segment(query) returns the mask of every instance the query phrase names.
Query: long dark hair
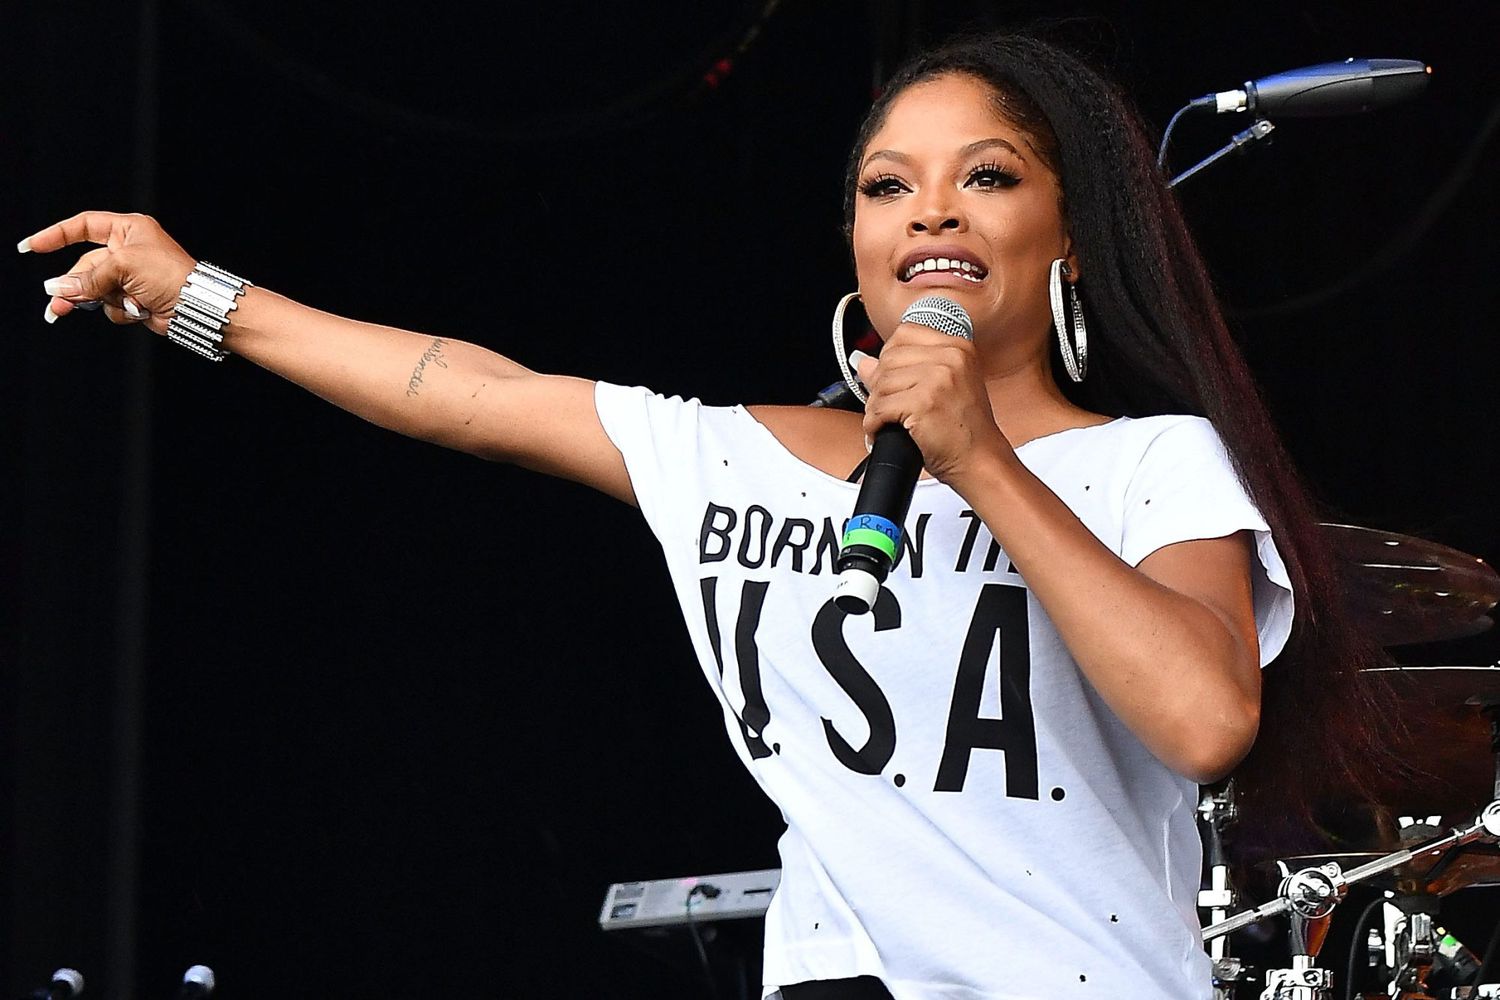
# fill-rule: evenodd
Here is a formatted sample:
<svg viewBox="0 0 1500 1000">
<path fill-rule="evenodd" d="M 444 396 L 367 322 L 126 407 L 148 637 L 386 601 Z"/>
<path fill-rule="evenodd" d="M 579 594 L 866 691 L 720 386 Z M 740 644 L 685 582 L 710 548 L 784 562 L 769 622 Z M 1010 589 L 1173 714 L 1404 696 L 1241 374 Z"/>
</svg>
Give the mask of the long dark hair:
<svg viewBox="0 0 1500 1000">
<path fill-rule="evenodd" d="M 1226 446 L 1241 481 L 1270 527 L 1293 584 L 1297 612 L 1292 637 L 1264 678 L 1261 730 L 1254 749 L 1235 775 L 1246 807 L 1265 842 L 1286 846 L 1310 829 L 1316 805 L 1360 799 L 1371 786 L 1382 754 L 1372 730 L 1375 702 L 1357 672 L 1386 660 L 1382 650 L 1355 630 L 1342 613 L 1335 564 L 1309 498 L 1277 433 L 1244 359 L 1229 333 L 1209 277 L 1176 199 L 1159 172 L 1141 119 L 1117 88 L 1075 55 L 1029 35 L 988 35 L 958 40 L 918 56 L 891 79 L 861 125 L 849 162 L 845 183 L 845 234 L 852 233 L 856 185 L 862 155 L 896 97 L 913 84 L 951 74 L 969 75 L 991 86 L 998 111 L 1027 135 L 1061 182 L 1064 214 L 1080 269 L 1079 288 L 1089 327 L 1089 363 L 1086 381 L 1075 385 L 1053 364 L 1054 377 L 1070 401 L 1110 416 L 1185 413 L 1209 418 Z"/>
</svg>

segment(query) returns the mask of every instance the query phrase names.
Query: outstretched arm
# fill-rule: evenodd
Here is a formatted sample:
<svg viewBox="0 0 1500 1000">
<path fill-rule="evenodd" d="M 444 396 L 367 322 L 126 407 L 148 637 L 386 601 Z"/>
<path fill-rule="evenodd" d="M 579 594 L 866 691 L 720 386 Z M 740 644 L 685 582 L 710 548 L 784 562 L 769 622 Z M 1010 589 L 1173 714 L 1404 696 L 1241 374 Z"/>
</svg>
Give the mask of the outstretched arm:
<svg viewBox="0 0 1500 1000">
<path fill-rule="evenodd" d="M 492 460 L 504 461 L 583 483 L 632 504 L 634 496 L 622 457 L 606 435 L 595 411 L 592 380 L 538 374 L 492 351 L 463 341 L 353 320 L 318 310 L 257 286 L 246 289 L 225 331 L 225 348 L 382 427 Z M 86 241 L 103 245 L 83 255 L 68 273 L 48 282 L 50 314 L 64 316 L 85 301 L 103 301 L 105 314 L 116 324 L 140 323 L 164 335 L 182 286 L 196 262 L 150 216 L 86 211 L 31 236 L 22 246 L 45 253 Z"/>
</svg>

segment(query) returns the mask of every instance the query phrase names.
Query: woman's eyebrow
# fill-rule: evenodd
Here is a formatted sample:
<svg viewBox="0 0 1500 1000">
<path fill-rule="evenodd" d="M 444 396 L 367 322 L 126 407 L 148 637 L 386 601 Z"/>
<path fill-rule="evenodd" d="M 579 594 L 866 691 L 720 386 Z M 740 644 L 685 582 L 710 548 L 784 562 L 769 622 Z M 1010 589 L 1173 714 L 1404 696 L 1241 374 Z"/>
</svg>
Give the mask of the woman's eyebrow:
<svg viewBox="0 0 1500 1000">
<path fill-rule="evenodd" d="M 895 150 L 885 149 L 873 152 L 868 155 L 863 164 L 867 166 L 871 162 L 877 159 L 886 159 L 891 160 L 906 166 L 911 166 L 913 161 L 910 156 Z"/>
<path fill-rule="evenodd" d="M 1026 157 L 1008 140 L 996 136 L 975 141 L 966 145 L 959 150 L 959 158 L 966 158 L 984 150 L 997 147 L 1007 150 L 1024 161 Z M 864 167 L 876 159 L 887 159 L 909 167 L 913 165 L 913 160 L 909 155 L 893 149 L 883 149 L 872 152 L 865 158 Z"/>
<path fill-rule="evenodd" d="M 1024 161 L 1026 157 L 1010 142 L 1000 137 L 994 137 L 976 141 L 965 146 L 961 151 L 962 156 L 966 157 L 987 149 L 997 147 L 1006 149 Z"/>
</svg>

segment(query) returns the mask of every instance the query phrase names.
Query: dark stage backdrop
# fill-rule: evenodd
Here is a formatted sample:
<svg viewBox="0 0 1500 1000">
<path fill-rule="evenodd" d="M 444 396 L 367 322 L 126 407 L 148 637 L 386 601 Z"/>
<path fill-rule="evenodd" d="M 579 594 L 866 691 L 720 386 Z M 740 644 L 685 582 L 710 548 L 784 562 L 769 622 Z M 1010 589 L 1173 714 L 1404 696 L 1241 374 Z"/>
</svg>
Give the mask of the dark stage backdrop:
<svg viewBox="0 0 1500 1000">
<path fill-rule="evenodd" d="M 11 241 L 84 208 L 150 211 L 192 253 L 323 310 L 488 345 L 531 366 L 725 401 L 803 402 L 836 375 L 825 341 L 829 311 L 852 281 L 839 229 L 841 168 L 879 62 L 964 25 L 1014 25 L 1040 15 L 1079 17 L 1066 32 L 1122 77 L 1156 128 L 1187 98 L 1271 72 L 1352 55 L 1425 59 L 1437 69 L 1423 100 L 1376 116 L 1280 124 L 1274 143 L 1194 179 L 1183 193 L 1241 337 L 1293 451 L 1321 495 L 1343 516 L 1500 559 L 1494 476 L 1500 199 L 1494 138 L 1475 146 L 1499 101 L 1493 5 L 1344 2 L 1219 10 L 1195 3 L 783 4 L 716 88 L 687 86 L 756 16 L 744 3 L 483 5 L 257 4 L 242 0 L 12 3 L 2 13 L 4 226 Z M 595 915 L 609 881 L 773 866 L 780 819 L 736 763 L 689 649 L 655 545 L 632 511 L 580 488 L 410 442 L 363 424 L 242 361 L 217 366 L 84 313 L 44 326 L 40 282 L 71 267 L 72 253 L 14 258 L 0 273 L 4 321 L 3 538 L 3 984 L 14 996 L 60 964 L 79 964 L 101 996 L 159 998 L 189 962 L 214 965 L 227 998 L 315 994 L 648 997 L 697 995 L 695 974 L 598 932 Z M 1188 121 L 1174 142 L 1179 164 L 1215 148 L 1239 122 Z M 1487 637 L 1407 652 L 1425 662 L 1493 662 L 1500 643 Z"/>
</svg>

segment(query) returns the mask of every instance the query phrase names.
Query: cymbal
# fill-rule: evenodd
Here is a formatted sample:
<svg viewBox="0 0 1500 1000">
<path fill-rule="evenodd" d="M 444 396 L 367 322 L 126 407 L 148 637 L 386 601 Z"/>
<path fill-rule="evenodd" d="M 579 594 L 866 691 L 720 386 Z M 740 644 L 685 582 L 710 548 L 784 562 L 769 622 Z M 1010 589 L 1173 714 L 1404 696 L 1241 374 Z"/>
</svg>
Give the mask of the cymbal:
<svg viewBox="0 0 1500 1000">
<path fill-rule="evenodd" d="M 1366 627 L 1382 645 L 1390 646 L 1463 638 L 1483 632 L 1494 625 L 1487 613 L 1500 602 L 1500 575 L 1481 558 L 1423 539 L 1359 526 L 1324 523 L 1323 528 L 1339 563 L 1347 607 L 1357 622 Z"/>
<path fill-rule="evenodd" d="M 1500 849 L 1493 845 L 1472 844 L 1458 849 L 1453 859 L 1432 874 L 1442 856 L 1442 852 L 1418 855 L 1406 864 L 1366 880 L 1363 884 L 1399 892 L 1429 892 L 1443 897 L 1464 888 L 1500 885 Z M 1274 863 L 1283 867 L 1281 874 L 1289 874 L 1305 868 L 1336 862 L 1345 874 L 1356 867 L 1386 856 L 1375 852 L 1355 852 L 1293 856 Z"/>
<path fill-rule="evenodd" d="M 1382 710 L 1377 725 L 1384 743 L 1400 766 L 1389 766 L 1368 776 L 1372 794 L 1392 824 L 1395 816 L 1443 815 L 1445 824 L 1470 821 L 1475 811 L 1494 797 L 1495 759 L 1491 746 L 1491 724 L 1480 708 L 1488 701 L 1500 701 L 1500 666 L 1392 666 L 1361 669 L 1359 678 L 1373 687 Z M 1395 847 L 1395 829 L 1390 823 L 1375 838 L 1350 840 L 1350 846 L 1389 850 Z"/>
</svg>

